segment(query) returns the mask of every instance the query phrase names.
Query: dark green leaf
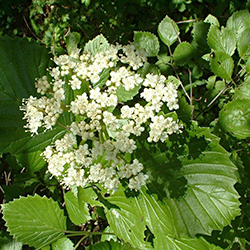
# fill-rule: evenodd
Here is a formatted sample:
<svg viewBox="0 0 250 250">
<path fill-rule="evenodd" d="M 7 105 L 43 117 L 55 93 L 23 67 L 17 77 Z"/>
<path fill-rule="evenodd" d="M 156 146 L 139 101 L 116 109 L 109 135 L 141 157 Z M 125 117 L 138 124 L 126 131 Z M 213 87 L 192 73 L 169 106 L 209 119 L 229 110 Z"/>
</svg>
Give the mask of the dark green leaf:
<svg viewBox="0 0 250 250">
<path fill-rule="evenodd" d="M 179 44 L 178 44 L 174 51 L 173 56 L 174 62 L 178 65 L 182 65 L 189 62 L 188 61 L 192 58 L 193 50 L 193 48 L 191 44 L 187 42 L 183 42 Z"/>
</svg>

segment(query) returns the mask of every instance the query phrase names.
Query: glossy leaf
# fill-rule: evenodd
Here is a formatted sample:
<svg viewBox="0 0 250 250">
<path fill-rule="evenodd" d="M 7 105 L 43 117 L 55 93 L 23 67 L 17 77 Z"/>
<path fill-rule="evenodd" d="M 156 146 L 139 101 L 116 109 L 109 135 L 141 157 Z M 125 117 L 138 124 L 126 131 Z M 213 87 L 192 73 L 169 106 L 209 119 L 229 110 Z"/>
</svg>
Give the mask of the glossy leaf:
<svg viewBox="0 0 250 250">
<path fill-rule="evenodd" d="M 145 50 L 148 57 L 150 57 L 157 56 L 157 55 L 159 52 L 160 47 L 158 38 L 153 34 L 149 32 L 134 32 L 134 42 L 139 48 Z"/>
<path fill-rule="evenodd" d="M 224 130 L 228 131 L 229 132 L 234 136 L 239 139 L 245 139 L 249 137 L 250 137 L 250 99 L 237 99 L 230 102 L 226 105 L 224 107 L 220 112 L 219 119 L 219 121 Z"/>
<path fill-rule="evenodd" d="M 119 86 L 117 89 L 116 95 L 117 95 L 119 103 L 120 102 L 126 102 L 133 99 L 134 96 L 138 94 L 141 87 L 141 83 L 140 85 L 136 86 L 132 89 L 127 91 L 123 86 Z"/>
<path fill-rule="evenodd" d="M 41 197 L 37 195 L 34 196 L 22 197 L 13 201 L 3 205 L 3 218 L 6 222 L 6 225 L 10 234 L 14 236 L 17 240 L 25 244 L 39 248 L 46 245 L 51 243 L 56 240 L 60 237 L 64 235 L 64 231 L 66 230 L 66 219 L 64 216 L 64 212 L 59 207 L 58 203 L 46 197 Z"/>
<path fill-rule="evenodd" d="M 165 43 L 168 47 L 172 45 L 175 41 L 176 42 L 180 33 L 179 28 L 175 22 L 170 18 L 167 15 L 160 23 L 158 26 L 158 32 L 159 36 L 163 43 Z"/>
</svg>

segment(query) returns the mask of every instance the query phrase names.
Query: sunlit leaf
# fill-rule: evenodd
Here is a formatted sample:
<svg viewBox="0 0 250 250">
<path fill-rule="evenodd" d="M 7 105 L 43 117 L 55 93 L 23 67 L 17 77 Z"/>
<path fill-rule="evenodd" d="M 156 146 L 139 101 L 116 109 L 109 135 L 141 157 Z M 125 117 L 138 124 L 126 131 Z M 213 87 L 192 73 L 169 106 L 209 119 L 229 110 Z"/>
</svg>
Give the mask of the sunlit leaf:
<svg viewBox="0 0 250 250">
<path fill-rule="evenodd" d="M 153 34 L 149 32 L 134 32 L 134 42 L 140 49 L 144 49 L 145 50 L 148 57 L 152 57 L 157 55 L 159 51 L 160 47 L 158 38 Z"/>
<path fill-rule="evenodd" d="M 219 121 L 221 125 L 224 129 L 225 130 L 229 132 L 234 136 L 239 139 L 245 139 L 249 137 L 250 137 L 250 99 L 237 99 L 230 102 L 226 105 L 224 107 L 220 112 L 219 119 Z"/>
<path fill-rule="evenodd" d="M 53 242 L 63 235 L 66 228 L 66 217 L 64 217 L 64 212 L 59 207 L 58 203 L 46 197 L 41 197 L 37 195 L 34 196 L 22 197 L 13 201 L 3 205 L 3 218 L 6 222 L 6 225 L 10 234 L 14 236 L 17 240 L 25 244 L 39 248 Z"/>
<path fill-rule="evenodd" d="M 71 221 L 76 225 L 84 224 L 85 223 L 92 218 L 90 216 L 89 213 L 88 205 L 86 202 L 85 204 L 83 203 L 79 204 L 78 199 L 73 192 L 74 191 L 68 191 L 65 195 L 64 197 L 67 211 L 69 215 Z"/>
<path fill-rule="evenodd" d="M 159 36 L 163 43 L 164 43 L 168 46 L 170 46 L 175 42 L 177 41 L 179 34 L 180 33 L 179 28 L 175 22 L 170 18 L 167 15 L 160 23 L 158 26 L 158 32 Z"/>
</svg>

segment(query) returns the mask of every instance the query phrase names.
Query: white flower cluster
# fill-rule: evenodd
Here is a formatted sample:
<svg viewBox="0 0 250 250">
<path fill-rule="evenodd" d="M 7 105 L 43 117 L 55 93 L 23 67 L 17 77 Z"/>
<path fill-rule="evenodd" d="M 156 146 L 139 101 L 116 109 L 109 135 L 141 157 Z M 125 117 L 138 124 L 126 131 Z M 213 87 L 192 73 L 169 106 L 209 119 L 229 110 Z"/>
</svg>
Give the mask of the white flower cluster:
<svg viewBox="0 0 250 250">
<path fill-rule="evenodd" d="M 68 112 L 75 119 L 71 124 L 65 124 L 66 132 L 62 139 L 58 139 L 51 145 L 47 146 L 43 154 L 48 164 L 48 171 L 59 180 L 65 187 L 78 186 L 85 186 L 89 184 L 99 183 L 109 191 L 115 191 L 123 178 L 127 180 L 129 189 L 139 190 L 149 178 L 147 174 L 143 173 L 144 167 L 133 155 L 137 147 L 136 140 L 144 131 L 148 131 L 148 142 L 164 142 L 170 134 L 181 132 L 181 125 L 170 116 L 163 113 L 163 109 L 171 111 L 179 108 L 177 96 L 177 85 L 163 76 L 149 73 L 143 78 L 137 71 L 148 61 L 145 53 L 136 49 L 135 45 L 131 44 L 126 46 L 112 45 L 104 51 L 92 54 L 86 51 L 77 51 L 70 55 L 64 55 L 54 58 L 56 66 L 49 69 L 48 75 L 36 81 L 37 92 L 41 94 L 42 98 L 30 97 L 23 102 L 24 119 L 28 119 L 26 127 L 33 135 L 38 133 L 42 127 L 46 130 L 50 129 L 57 123 L 59 118 L 63 113 Z M 126 103 L 119 99 L 117 94 L 120 88 L 124 88 L 131 96 L 135 87 L 140 89 L 139 94 L 134 94 L 134 98 L 139 98 L 140 103 L 130 102 Z"/>
</svg>

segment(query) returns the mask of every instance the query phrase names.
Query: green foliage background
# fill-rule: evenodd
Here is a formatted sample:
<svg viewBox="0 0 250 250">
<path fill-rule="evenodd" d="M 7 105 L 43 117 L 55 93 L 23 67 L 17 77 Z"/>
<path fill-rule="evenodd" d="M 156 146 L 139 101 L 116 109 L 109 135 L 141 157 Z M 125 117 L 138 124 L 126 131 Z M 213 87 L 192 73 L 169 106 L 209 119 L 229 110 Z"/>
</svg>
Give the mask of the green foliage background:
<svg viewBox="0 0 250 250">
<path fill-rule="evenodd" d="M 221 249 L 249 249 L 250 219 L 250 188 L 249 184 L 250 174 L 249 148 L 250 122 L 250 85 L 249 81 L 250 65 L 249 29 L 239 29 L 243 27 L 250 27 L 250 21 L 248 10 L 250 1 L 224 0 L 150 0 L 99 1 L 87 0 L 76 1 L 60 0 L 7 1 L 1 0 L 0 5 L 0 57 L 1 69 L 0 90 L 1 106 L 0 114 L 1 188 L 1 199 L 5 204 L 17 197 L 37 194 L 51 197 L 61 205 L 65 201 L 70 219 L 74 224 L 67 220 L 68 228 L 78 231 L 87 220 L 83 230 L 108 231 L 107 221 L 118 236 L 123 239 L 122 230 L 126 230 L 126 223 L 114 220 L 112 204 L 120 204 L 120 214 L 133 213 L 134 209 L 145 208 L 143 219 L 135 217 L 141 228 L 147 228 L 146 237 L 157 237 L 154 241 L 158 249 L 164 249 L 164 246 L 174 244 L 181 249 L 213 249 L 201 238 L 195 237 L 193 241 L 184 237 L 200 234 L 209 242 Z M 224 223 L 218 218 L 219 225 L 208 227 L 216 218 L 212 216 L 199 225 L 202 229 L 192 229 L 192 221 L 181 220 L 182 212 L 174 214 L 175 222 L 165 221 L 170 227 L 161 229 L 168 232 L 169 238 L 163 238 L 158 228 L 150 224 L 151 219 L 145 212 L 149 206 L 148 199 L 154 204 L 155 217 L 169 218 L 167 213 L 156 201 L 161 195 L 160 190 L 155 190 L 153 186 L 149 187 L 151 196 L 143 189 L 143 196 L 131 201 L 132 211 L 123 203 L 127 193 L 123 190 L 107 199 L 107 204 L 111 204 L 107 211 L 96 199 L 96 193 L 84 194 L 85 190 L 78 190 L 78 195 L 85 203 L 81 207 L 77 202 L 75 196 L 70 193 L 64 195 L 56 180 L 49 178 L 39 147 L 43 147 L 49 143 L 51 138 L 60 138 L 63 134 L 62 129 L 58 128 L 32 140 L 20 128 L 24 123 L 21 112 L 12 113 L 20 106 L 21 99 L 35 93 L 33 82 L 36 77 L 42 76 L 50 62 L 49 58 L 54 54 L 64 53 L 70 44 L 76 43 L 80 47 L 97 35 L 101 33 L 112 43 L 119 42 L 125 44 L 134 39 L 141 40 L 141 34 L 134 31 L 147 31 L 161 38 L 160 48 L 151 48 L 150 65 L 156 64 L 162 74 L 178 76 L 183 85 L 180 101 L 181 108 L 178 112 L 179 118 L 184 121 L 191 132 L 190 137 L 179 138 L 185 145 L 198 144 L 205 156 L 202 162 L 203 166 L 198 171 L 199 175 L 206 173 L 209 179 L 210 163 L 217 157 L 215 151 L 226 155 L 220 162 L 224 162 L 228 169 L 220 169 L 224 173 L 234 172 L 230 178 L 240 196 L 241 207 L 241 215 L 231 222 Z M 183 157 L 167 155 L 172 161 L 168 165 L 181 163 L 185 166 L 181 176 L 177 170 L 167 173 L 171 199 L 167 205 L 180 211 L 184 204 L 194 204 L 191 194 L 197 183 L 187 191 L 188 196 L 182 196 L 186 191 L 185 185 L 187 178 L 192 171 L 188 157 L 190 148 L 180 148 Z M 114 241 L 93 244 L 100 241 L 99 235 L 84 239 L 83 244 L 92 250 L 107 249 L 136 249 L 127 244 L 122 246 Z M 0 249 L 8 249 L 8 244 L 17 249 L 31 249 L 13 240 L 6 230 L 5 220 L 1 220 Z M 165 37 L 160 25 L 171 23 L 171 19 L 175 21 L 179 36 Z M 141 246 L 141 241 L 137 239 L 137 230 L 133 231 L 126 240 L 140 249 L 151 249 L 149 245 Z M 166 161 L 162 152 L 170 152 L 177 149 L 173 139 L 166 148 L 159 151 L 156 165 Z M 54 226 L 55 231 L 47 234 L 53 233 L 59 237 L 65 228 L 63 219 L 62 225 Z M 64 241 L 56 243 L 60 246 L 52 249 L 65 249 L 60 247 L 68 245 L 68 249 L 72 249 L 72 242 Z M 36 206 L 45 207 L 44 198 L 38 198 L 33 201 Z M 17 58 L 17 54 L 11 52 L 14 47 L 22 51 L 22 58 Z M 10 213 L 6 212 L 5 216 L 15 221 L 10 205 Z M 20 69 L 14 75 L 9 75 L 11 67 Z M 212 142 L 209 149 L 203 138 L 209 138 Z M 47 203 L 59 209 L 58 205 L 50 199 Z M 144 148 L 143 144 L 140 149 L 150 152 L 157 149 Z M 87 203 L 93 207 L 90 215 L 88 212 Z M 214 155 L 210 160 L 207 151 L 212 151 Z M 239 198 L 233 190 L 234 202 Z M 194 206 L 195 212 L 200 213 L 199 206 Z M 198 126 L 209 127 L 209 129 L 199 130 Z M 195 248 L 184 248 L 187 243 Z M 230 158 L 234 165 L 227 161 L 230 152 Z M 74 236 L 71 241 L 77 242 L 78 238 Z M 24 81 L 28 89 L 20 84 Z M 237 177 L 234 166 L 239 170 Z M 176 182 L 170 182 L 171 178 L 175 178 Z M 221 198 L 219 191 L 216 200 Z M 179 234 L 186 236 L 179 239 Z M 190 119 L 196 122 L 189 124 Z M 152 165 L 149 158 L 147 164 Z M 36 71 L 33 64 L 38 66 Z M 163 20 L 166 15 L 170 17 Z M 239 214 L 235 209 L 234 214 Z"/>
</svg>

